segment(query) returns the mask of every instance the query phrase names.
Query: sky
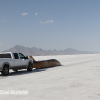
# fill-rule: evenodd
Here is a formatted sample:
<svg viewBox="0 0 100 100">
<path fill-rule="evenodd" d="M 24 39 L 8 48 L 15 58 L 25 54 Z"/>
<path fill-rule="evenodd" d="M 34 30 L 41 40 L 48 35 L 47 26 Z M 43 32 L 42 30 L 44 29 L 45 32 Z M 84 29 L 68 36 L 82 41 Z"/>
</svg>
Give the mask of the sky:
<svg viewBox="0 0 100 100">
<path fill-rule="evenodd" d="M 21 45 L 27 47 L 34 47 L 41 48 L 47 50 L 54 50 L 52 49 L 63 50 L 68 48 L 72 48 L 83 51 L 96 51 L 100 52 L 100 0 L 0 0 L 0 51 L 8 50 L 16 45 Z"/>
</svg>

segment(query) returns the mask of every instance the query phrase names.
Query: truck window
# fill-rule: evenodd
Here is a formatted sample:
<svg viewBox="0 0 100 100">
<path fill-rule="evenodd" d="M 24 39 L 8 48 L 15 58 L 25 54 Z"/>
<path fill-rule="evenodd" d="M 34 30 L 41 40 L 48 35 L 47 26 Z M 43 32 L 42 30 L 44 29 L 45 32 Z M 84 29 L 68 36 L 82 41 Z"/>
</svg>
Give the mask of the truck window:
<svg viewBox="0 0 100 100">
<path fill-rule="evenodd" d="M 19 55 L 20 59 L 24 59 L 26 57 L 21 53 L 19 53 Z"/>
<path fill-rule="evenodd" d="M 0 58 L 11 58 L 11 54 L 7 53 L 8 54 L 0 54 Z"/>
<path fill-rule="evenodd" d="M 18 54 L 17 53 L 13 53 L 15 59 L 19 59 Z"/>
</svg>

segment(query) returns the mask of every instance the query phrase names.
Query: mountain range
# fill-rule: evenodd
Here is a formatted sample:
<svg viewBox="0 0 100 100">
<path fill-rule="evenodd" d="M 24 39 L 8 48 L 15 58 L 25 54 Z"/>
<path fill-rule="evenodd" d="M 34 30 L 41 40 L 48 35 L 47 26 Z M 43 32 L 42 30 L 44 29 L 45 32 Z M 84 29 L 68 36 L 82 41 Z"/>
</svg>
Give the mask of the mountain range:
<svg viewBox="0 0 100 100">
<path fill-rule="evenodd" d="M 50 55 L 62 55 L 75 54 L 90 54 L 94 52 L 83 51 L 79 51 L 75 49 L 69 48 L 68 48 L 64 50 L 55 50 L 57 49 L 51 50 L 44 50 L 40 48 L 33 47 L 31 48 L 18 45 L 17 45 L 13 47 L 8 50 L 4 51 L 5 52 L 19 52 L 24 54 L 25 55 L 31 55 L 36 56 L 40 56 L 45 55 L 43 56 Z"/>
</svg>

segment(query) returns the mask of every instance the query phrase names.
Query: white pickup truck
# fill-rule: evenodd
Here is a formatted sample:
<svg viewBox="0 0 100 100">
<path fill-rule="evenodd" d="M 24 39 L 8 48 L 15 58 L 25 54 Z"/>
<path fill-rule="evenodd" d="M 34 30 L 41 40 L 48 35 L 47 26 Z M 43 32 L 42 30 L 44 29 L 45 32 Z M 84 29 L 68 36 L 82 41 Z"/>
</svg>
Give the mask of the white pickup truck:
<svg viewBox="0 0 100 100">
<path fill-rule="evenodd" d="M 14 71 L 18 71 L 20 69 L 27 69 L 27 71 L 32 71 L 33 65 L 33 60 L 30 58 L 26 57 L 21 53 L 7 52 L 3 52 L 5 53 L 0 53 L 0 72 L 4 75 L 8 75 L 9 73 L 9 69 L 12 69 Z"/>
</svg>

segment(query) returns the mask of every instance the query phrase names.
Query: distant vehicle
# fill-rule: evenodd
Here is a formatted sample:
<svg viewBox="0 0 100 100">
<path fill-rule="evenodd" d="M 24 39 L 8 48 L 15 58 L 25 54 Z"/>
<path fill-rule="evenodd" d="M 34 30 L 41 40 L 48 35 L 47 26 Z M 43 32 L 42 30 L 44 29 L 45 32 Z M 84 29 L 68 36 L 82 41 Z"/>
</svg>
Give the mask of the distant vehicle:
<svg viewBox="0 0 100 100">
<path fill-rule="evenodd" d="M 27 69 L 27 71 L 32 71 L 33 67 L 33 60 L 31 58 L 25 57 L 22 53 L 18 53 L 14 52 L 16 53 L 12 52 L 3 52 L 5 53 L 0 53 L 0 71 L 2 74 L 3 75 L 8 75 L 9 74 L 9 70 L 12 69 L 13 71 L 17 71 L 21 69 Z"/>
</svg>

